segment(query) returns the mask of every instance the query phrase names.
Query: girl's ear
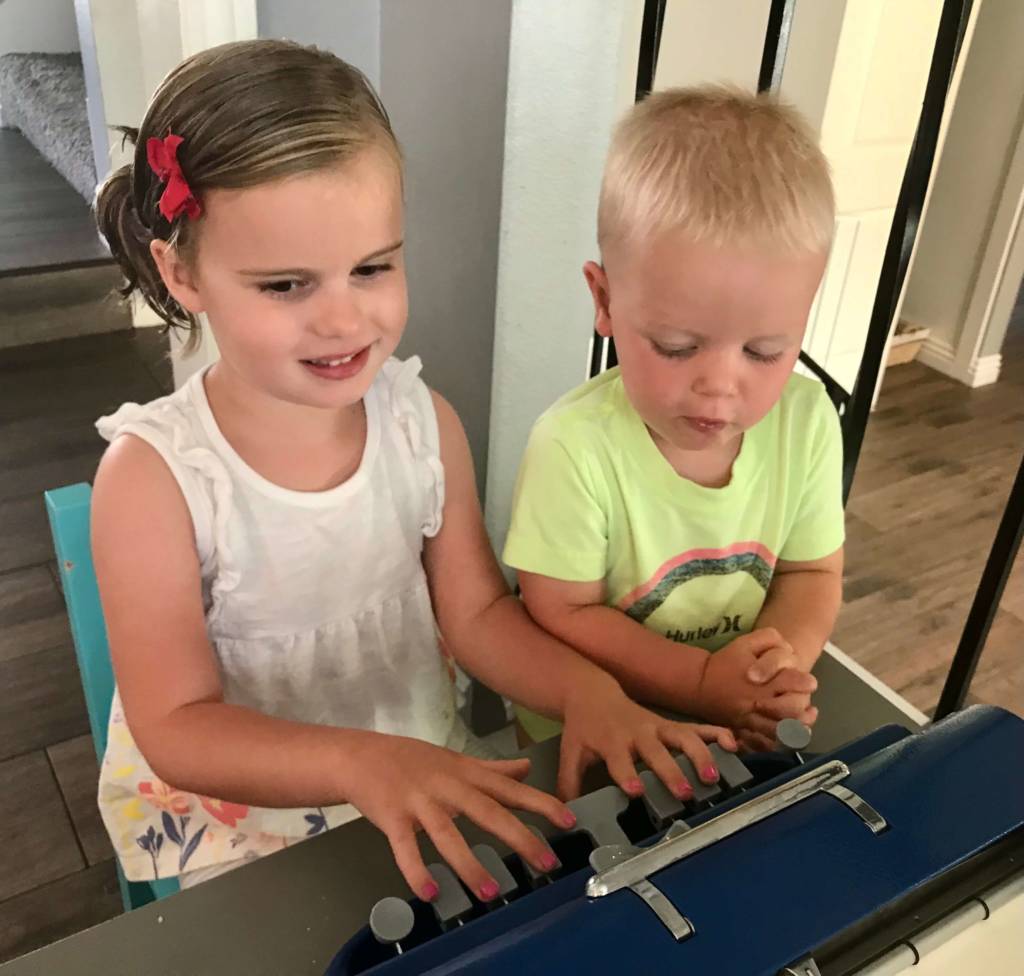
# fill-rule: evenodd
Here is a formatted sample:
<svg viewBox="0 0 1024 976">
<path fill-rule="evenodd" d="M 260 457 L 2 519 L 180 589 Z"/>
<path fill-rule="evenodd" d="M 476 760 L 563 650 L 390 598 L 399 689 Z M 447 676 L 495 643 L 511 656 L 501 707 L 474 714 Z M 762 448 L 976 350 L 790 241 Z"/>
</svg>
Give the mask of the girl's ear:
<svg viewBox="0 0 1024 976">
<path fill-rule="evenodd" d="M 595 315 L 594 326 L 599 335 L 607 338 L 612 336 L 612 323 L 610 313 L 610 298 L 607 274 L 601 265 L 593 261 L 587 261 L 583 267 L 584 276 L 591 293 L 595 308 Z"/>
<path fill-rule="evenodd" d="M 170 294 L 184 309 L 194 314 L 204 311 L 203 303 L 196 286 L 194 272 L 182 258 L 176 247 L 164 240 L 154 239 L 150 244 L 150 252 L 162 279 Z"/>
</svg>

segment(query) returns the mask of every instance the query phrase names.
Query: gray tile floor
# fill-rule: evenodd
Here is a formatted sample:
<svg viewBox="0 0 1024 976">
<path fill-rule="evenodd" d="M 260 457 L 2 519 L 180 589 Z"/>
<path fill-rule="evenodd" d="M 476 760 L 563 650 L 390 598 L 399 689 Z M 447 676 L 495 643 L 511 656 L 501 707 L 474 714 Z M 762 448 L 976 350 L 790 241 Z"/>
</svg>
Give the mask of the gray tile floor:
<svg viewBox="0 0 1024 976">
<path fill-rule="evenodd" d="M 15 956 L 115 915 L 121 910 L 112 852 L 95 805 L 97 767 L 42 500 L 43 490 L 91 478 L 104 445 L 91 423 L 126 400 L 147 401 L 171 389 L 166 339 L 150 328 L 0 350 L 0 685 L 4 698 L 0 730 L 0 960 Z"/>
</svg>

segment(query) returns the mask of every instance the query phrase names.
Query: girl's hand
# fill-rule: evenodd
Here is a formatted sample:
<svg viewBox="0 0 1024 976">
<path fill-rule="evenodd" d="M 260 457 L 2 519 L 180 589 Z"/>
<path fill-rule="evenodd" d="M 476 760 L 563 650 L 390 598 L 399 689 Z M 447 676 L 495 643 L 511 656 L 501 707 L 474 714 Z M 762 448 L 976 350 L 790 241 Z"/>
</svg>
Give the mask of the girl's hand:
<svg viewBox="0 0 1024 976">
<path fill-rule="evenodd" d="M 713 742 L 730 751 L 735 751 L 737 744 L 732 732 L 722 727 L 677 722 L 662 718 L 628 698 L 614 679 L 603 673 L 584 687 L 576 687 L 565 709 L 557 793 L 566 800 L 578 796 L 583 773 L 594 762 L 603 759 L 613 780 L 630 796 L 638 796 L 644 791 L 635 766 L 636 758 L 643 760 L 673 794 L 683 800 L 692 796 L 692 786 L 686 780 L 669 750 L 674 749 L 688 756 L 704 783 L 717 782 L 719 774 L 706 743 Z"/>
<path fill-rule="evenodd" d="M 549 871 L 556 864 L 549 850 L 508 808 L 539 813 L 563 830 L 576 824 L 572 812 L 554 797 L 520 782 L 531 766 L 528 759 L 489 761 L 476 759 L 414 739 L 368 732 L 365 748 L 361 744 L 357 767 L 358 782 L 346 784 L 346 794 L 355 807 L 387 836 L 399 868 L 414 894 L 428 902 L 437 896 L 438 886 L 425 867 L 416 838 L 417 829 L 424 830 L 441 856 L 481 901 L 490 901 L 498 894 L 498 883 L 481 864 L 452 820 L 461 814 L 488 831 L 540 871 Z"/>
</svg>

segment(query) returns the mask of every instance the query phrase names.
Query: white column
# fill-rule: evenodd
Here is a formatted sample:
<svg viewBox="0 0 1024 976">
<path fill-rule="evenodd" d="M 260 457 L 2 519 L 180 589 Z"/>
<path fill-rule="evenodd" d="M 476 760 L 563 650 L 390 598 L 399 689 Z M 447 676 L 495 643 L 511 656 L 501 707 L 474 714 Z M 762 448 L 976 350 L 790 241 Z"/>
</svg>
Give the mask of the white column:
<svg viewBox="0 0 1024 976">
<path fill-rule="evenodd" d="M 562 0 L 558 3 L 514 0 L 512 17 L 487 486 L 487 525 L 499 553 L 506 534 L 517 468 L 533 422 L 552 401 L 585 379 L 593 315 L 580 267 L 596 254 L 596 211 L 601 174 L 613 122 L 633 101 L 642 12 L 641 0 Z"/>
</svg>

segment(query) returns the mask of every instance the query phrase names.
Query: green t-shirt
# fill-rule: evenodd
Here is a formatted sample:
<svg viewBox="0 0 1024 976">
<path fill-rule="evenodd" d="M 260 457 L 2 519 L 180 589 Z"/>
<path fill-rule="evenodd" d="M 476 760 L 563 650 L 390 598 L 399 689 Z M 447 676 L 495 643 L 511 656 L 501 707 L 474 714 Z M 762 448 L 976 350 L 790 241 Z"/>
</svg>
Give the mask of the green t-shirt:
<svg viewBox="0 0 1024 976">
<path fill-rule="evenodd" d="M 808 562 L 832 554 L 844 543 L 844 524 L 841 489 L 842 445 L 837 415 L 821 383 L 793 374 L 770 412 L 745 434 L 728 486 L 709 489 L 678 475 L 658 449 L 626 394 L 617 368 L 601 374 L 557 401 L 535 424 L 521 465 L 503 559 L 510 567 L 562 580 L 606 582 L 606 603 L 668 638 L 714 651 L 755 627 L 778 559 Z M 535 740 L 559 732 L 560 725 L 519 708 L 520 721 Z"/>
</svg>

